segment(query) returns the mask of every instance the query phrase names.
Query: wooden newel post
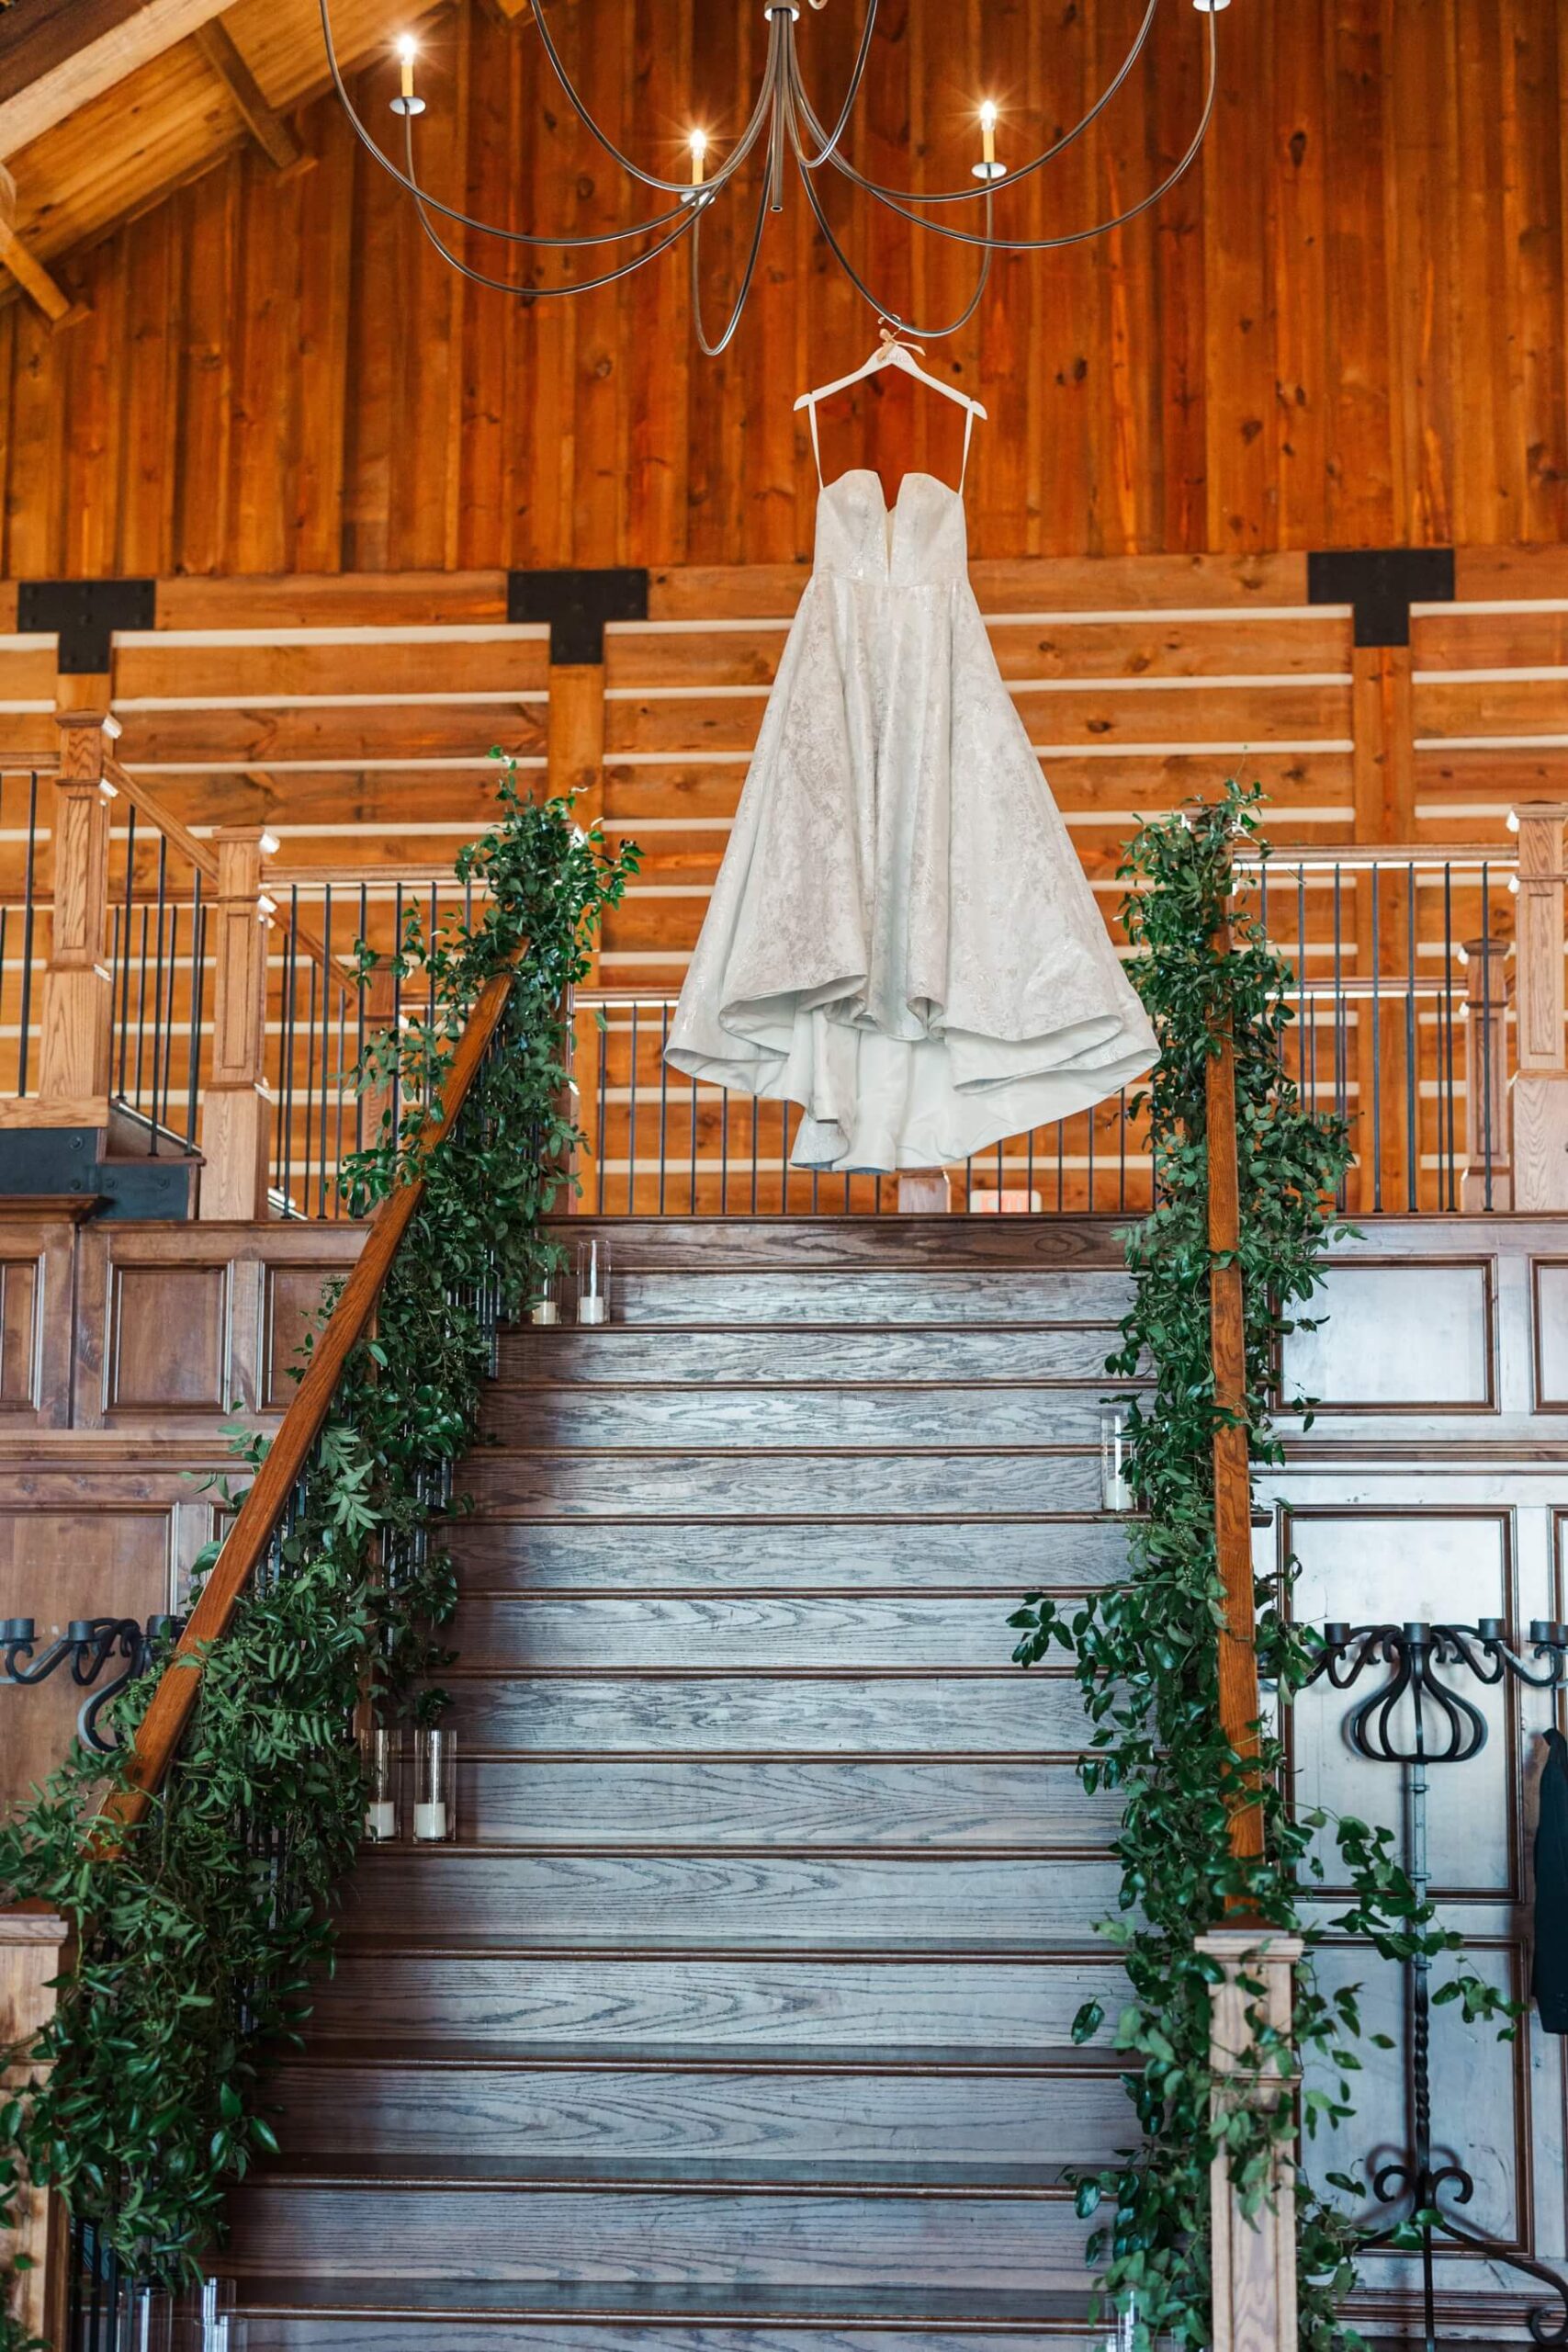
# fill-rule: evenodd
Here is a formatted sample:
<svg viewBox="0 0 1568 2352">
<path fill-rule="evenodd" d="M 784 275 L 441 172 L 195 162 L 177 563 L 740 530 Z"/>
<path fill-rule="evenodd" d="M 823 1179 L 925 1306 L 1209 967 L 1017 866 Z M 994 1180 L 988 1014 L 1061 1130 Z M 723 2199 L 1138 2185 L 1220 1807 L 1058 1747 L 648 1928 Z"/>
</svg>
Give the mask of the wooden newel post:
<svg viewBox="0 0 1568 2352">
<path fill-rule="evenodd" d="M 65 1919 L 49 1910 L 21 1907 L 0 1913 L 0 2046 L 26 2051 L 48 2025 L 58 2003 L 53 1983 L 65 1964 L 71 1931 Z M 67 2236 L 63 2209 L 56 2197 L 23 2184 L 17 2191 L 17 2229 L 0 2239 L 0 2265 L 11 2271 L 18 2256 L 26 2256 L 29 2267 L 15 2274 L 12 2308 L 26 2337 L 64 2343 L 64 2294 L 67 2279 Z M 5 2076 L 6 2096 L 13 2096 L 38 2077 L 39 2070 L 23 2063 L 11 2065 Z"/>
<path fill-rule="evenodd" d="M 1245 1306 L 1242 1272 L 1235 1256 L 1241 1240 L 1235 1052 L 1229 1020 L 1222 1025 L 1207 1065 L 1208 1237 L 1211 1258 L 1211 1339 L 1215 1406 L 1228 1419 L 1215 1430 L 1213 1448 L 1217 1566 L 1224 1595 L 1225 1623 L 1218 1636 L 1219 1705 L 1223 1730 L 1235 1754 L 1247 1759 L 1258 1755 L 1260 1703 L 1256 1646 L 1255 1578 L 1252 1554 L 1250 1448 L 1246 1416 L 1247 1383 Z M 1263 1816 L 1257 1802 L 1233 1805 L 1230 1823 L 1232 1850 L 1239 1860 L 1258 1860 L 1263 1852 Z M 1213 944 L 1222 960 L 1230 951 L 1229 926 L 1224 924 Z"/>
<path fill-rule="evenodd" d="M 107 712 L 107 707 L 59 711 L 60 769 L 54 786 L 52 945 L 42 990 L 39 1077 L 39 1112 L 54 1125 L 107 1127 L 113 993 L 107 962 L 110 787 L 105 787 L 105 760 L 119 729 Z"/>
<path fill-rule="evenodd" d="M 1280 2143 L 1265 2203 L 1254 2216 L 1243 2212 L 1224 2148 L 1213 2159 L 1211 2179 L 1213 2316 L 1212 2352 L 1297 2352 L 1296 2247 L 1293 2148 Z M 1212 1987 L 1212 2101 L 1216 2127 L 1238 2106 L 1250 2105 L 1265 2112 L 1294 2098 L 1294 2085 L 1271 2067 L 1260 2073 L 1248 2056 L 1257 2043 L 1258 2019 L 1273 2028 L 1288 2047 L 1293 2013 L 1294 1969 L 1304 1949 L 1299 1939 L 1237 1928 L 1199 1938 L 1196 1949 L 1218 1963 L 1222 1975 Z"/>
<path fill-rule="evenodd" d="M 215 835 L 219 865 L 216 899 L 210 920 L 214 974 L 211 1068 L 204 1093 L 200 1138 L 203 1159 L 199 1211 L 202 1220 L 265 1221 L 267 1216 L 273 1105 L 265 1080 L 265 1030 L 268 910 L 262 885 L 263 828 L 248 826 L 222 829 Z"/>
<path fill-rule="evenodd" d="M 1513 1206 L 1507 1058 L 1508 941 L 1495 935 L 1465 941 L 1468 1041 L 1466 1085 L 1466 1165 L 1462 1180 L 1461 1207 L 1465 1214 L 1507 1210 Z"/>
<path fill-rule="evenodd" d="M 1514 1206 L 1524 1212 L 1552 1212 L 1568 1209 L 1568 1058 L 1564 1037 L 1565 846 L 1568 805 L 1524 803 L 1512 813 L 1519 842 L 1516 993 L 1518 1059 L 1512 1092 Z"/>
</svg>

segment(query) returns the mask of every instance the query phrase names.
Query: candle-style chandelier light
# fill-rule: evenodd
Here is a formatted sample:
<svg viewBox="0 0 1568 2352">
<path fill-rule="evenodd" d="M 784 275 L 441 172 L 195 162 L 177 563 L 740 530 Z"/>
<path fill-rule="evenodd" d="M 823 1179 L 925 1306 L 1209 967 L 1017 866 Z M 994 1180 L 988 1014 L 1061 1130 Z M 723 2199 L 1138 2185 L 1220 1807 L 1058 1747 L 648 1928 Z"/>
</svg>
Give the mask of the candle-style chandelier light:
<svg viewBox="0 0 1568 2352">
<path fill-rule="evenodd" d="M 818 230 L 843 270 L 873 311 L 905 334 L 935 341 L 961 331 L 979 308 L 995 254 L 1045 252 L 1089 242 L 1125 225 L 1159 202 L 1190 167 L 1203 143 L 1213 117 L 1217 82 L 1217 17 L 1230 0 L 1190 0 L 1207 19 L 1205 97 L 1190 144 L 1165 178 L 1140 198 L 1103 220 L 1047 238 L 998 233 L 995 216 L 998 189 L 1029 180 L 1076 143 L 1117 96 L 1149 41 L 1163 0 L 1146 0 L 1141 21 L 1119 68 L 1081 119 L 1029 162 L 1013 167 L 998 157 L 998 107 L 988 99 L 976 109 L 983 148 L 968 186 L 938 191 L 889 187 L 859 171 L 844 151 L 873 49 L 880 0 L 867 0 L 861 39 L 848 87 L 829 126 L 808 96 L 796 45 L 801 0 L 764 0 L 769 34 L 761 85 L 748 122 L 728 154 L 716 162 L 713 140 L 701 127 L 688 133 L 689 178 L 668 179 L 630 158 L 596 121 L 568 72 L 550 25 L 547 0 L 533 0 L 533 20 L 550 67 L 575 115 L 594 141 L 628 178 L 669 205 L 633 225 L 587 234 L 513 229 L 480 220 L 435 198 L 419 180 L 414 124 L 426 106 L 414 88 L 418 43 L 406 33 L 395 44 L 401 64 L 400 91 L 389 103 L 402 128 L 402 166 L 374 139 L 353 104 L 336 56 L 329 0 L 320 0 L 326 51 L 336 94 L 361 144 L 412 198 L 426 237 L 450 266 L 473 283 L 532 302 L 592 292 L 626 278 L 686 241 L 696 337 L 705 355 L 718 356 L 733 340 L 753 286 L 769 214 L 784 210 L 789 160 L 793 157 Z M 976 283 L 957 315 L 939 323 L 903 316 L 869 286 L 829 220 L 820 184 L 828 172 L 919 229 L 973 250 L 977 258 Z M 722 332 L 710 335 L 705 318 L 701 251 L 703 221 L 756 156 L 760 160 L 760 189 L 739 290 Z M 491 275 L 472 266 L 450 242 L 453 232 L 472 232 L 508 246 L 571 254 L 637 243 L 639 250 L 592 275 L 557 283 Z M 953 211 L 963 206 L 978 207 L 978 216 Z M 808 0 L 818 12 L 829 0 Z"/>
</svg>

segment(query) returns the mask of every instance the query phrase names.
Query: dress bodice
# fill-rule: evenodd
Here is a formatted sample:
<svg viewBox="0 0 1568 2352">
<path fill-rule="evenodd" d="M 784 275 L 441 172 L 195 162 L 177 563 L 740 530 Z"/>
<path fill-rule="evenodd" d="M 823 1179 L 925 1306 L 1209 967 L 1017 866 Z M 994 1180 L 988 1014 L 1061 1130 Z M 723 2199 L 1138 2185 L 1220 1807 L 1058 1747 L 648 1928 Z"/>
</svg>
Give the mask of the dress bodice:
<svg viewBox="0 0 1568 2352">
<path fill-rule="evenodd" d="M 859 468 L 839 477 L 821 490 L 817 514 L 816 565 L 817 572 L 892 586 L 922 586 L 967 578 L 967 550 L 964 509 L 960 492 L 929 474 L 919 472 L 905 475 L 893 507 L 888 509 L 877 474 Z"/>
</svg>

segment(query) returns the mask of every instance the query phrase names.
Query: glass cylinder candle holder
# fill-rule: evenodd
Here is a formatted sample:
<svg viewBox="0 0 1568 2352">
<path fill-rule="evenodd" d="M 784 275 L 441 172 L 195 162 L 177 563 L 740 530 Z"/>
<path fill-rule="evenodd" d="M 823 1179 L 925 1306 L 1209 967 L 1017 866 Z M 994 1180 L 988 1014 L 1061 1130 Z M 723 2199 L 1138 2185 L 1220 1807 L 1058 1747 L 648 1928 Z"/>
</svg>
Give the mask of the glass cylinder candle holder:
<svg viewBox="0 0 1568 2352">
<path fill-rule="evenodd" d="M 115 2339 L 118 2352 L 173 2352 L 175 2338 L 175 2307 L 173 2298 L 160 2287 L 125 2281 L 119 2292 Z"/>
<path fill-rule="evenodd" d="M 543 1327 L 557 1327 L 562 1320 L 562 1302 L 565 1286 L 563 1271 L 558 1266 L 536 1273 L 533 1279 L 527 1311 L 529 1323 Z"/>
<path fill-rule="evenodd" d="M 577 1263 L 577 1315 L 580 1325 L 604 1325 L 610 1320 L 611 1259 L 608 1244 L 602 1237 L 595 1236 L 579 1243 Z"/>
<path fill-rule="evenodd" d="M 455 1777 L 456 1736 L 443 1726 L 421 1726 L 416 1731 L 413 1836 L 416 1842 L 428 1843 L 449 1842 L 457 1838 L 457 1818 Z"/>
<path fill-rule="evenodd" d="M 1134 1508 L 1131 1475 L 1130 1410 L 1125 1407 L 1106 1408 L 1100 1415 L 1100 1479 L 1102 1509 L 1110 1512 L 1126 1513 Z"/>
<path fill-rule="evenodd" d="M 198 2310 L 198 2341 L 201 2352 L 231 2352 L 235 2284 L 231 2278 L 209 2275 L 201 2281 Z"/>
<path fill-rule="evenodd" d="M 366 1781 L 366 1808 L 363 1835 L 368 1843 L 386 1843 L 399 1838 L 402 1770 L 402 1744 L 400 1732 L 372 1722 L 361 1733 L 361 1752 Z"/>
</svg>

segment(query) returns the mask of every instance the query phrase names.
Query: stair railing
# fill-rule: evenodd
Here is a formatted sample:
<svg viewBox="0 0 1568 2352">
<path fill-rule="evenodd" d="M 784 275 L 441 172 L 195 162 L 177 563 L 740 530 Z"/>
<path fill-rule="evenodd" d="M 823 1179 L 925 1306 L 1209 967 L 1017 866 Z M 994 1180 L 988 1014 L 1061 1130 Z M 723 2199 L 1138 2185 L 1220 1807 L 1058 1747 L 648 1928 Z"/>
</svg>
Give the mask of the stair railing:
<svg viewBox="0 0 1568 2352">
<path fill-rule="evenodd" d="M 1235 1042 L 1228 1014 L 1217 1031 L 1206 1071 L 1207 1216 L 1210 1256 L 1211 1349 L 1216 1416 L 1213 1446 L 1216 1559 L 1225 1613 L 1218 1636 L 1219 1707 L 1224 1737 L 1246 1767 L 1259 1755 L 1261 1701 L 1258 1662 L 1250 1454 L 1247 1413 L 1247 1372 Z M 1234 2182 L 1224 2136 L 1211 2173 L 1213 2352 L 1297 2352 L 1295 2223 L 1291 2157 L 1277 2150 L 1265 2203 L 1249 2214 Z M 1216 2122 L 1240 2105 L 1276 2106 L 1282 2087 L 1277 2071 L 1263 2074 L 1249 2061 L 1259 2012 L 1288 2041 L 1301 1941 L 1251 1923 L 1239 1913 L 1198 1942 L 1213 1967 L 1211 2064 Z M 1263 1858 L 1262 1807 L 1245 1783 L 1229 1800 L 1231 1851 L 1243 1865 Z M 1216 958 L 1231 953 L 1230 925 L 1224 922 L 1212 942 Z"/>
<path fill-rule="evenodd" d="M 178 1752 L 199 1697 L 204 1656 L 228 1631 L 244 1595 L 257 1581 L 288 1575 L 287 1546 L 303 1509 L 307 1475 L 316 1458 L 340 1385 L 358 1345 L 372 1334 L 378 1301 L 426 1191 L 423 1173 L 400 1183 L 380 1202 L 367 1224 L 364 1247 L 317 1338 L 298 1388 L 238 1510 L 175 1649 L 158 1679 L 131 1746 L 124 1784 L 111 1794 L 101 1815 L 106 1841 L 145 1817 Z M 57 2196 L 28 2197 L 15 2253 L 28 2256 L 18 2290 L 24 2316 L 62 2352 L 137 2352 L 138 2290 L 93 2223 L 68 2220 Z M 10 2047 L 25 2047 L 46 2029 L 57 2001 L 52 1983 L 66 1925 L 52 1914 L 31 1916 L 24 1908 L 0 1915 L 0 2026 Z M 476 1001 L 419 1139 L 421 1165 L 462 1121 L 482 1114 L 483 1071 L 506 1046 L 502 1028 L 513 985 L 510 972 L 491 978 Z M 466 1298 L 492 1343 L 501 1311 L 500 1284 L 489 1282 Z M 450 1471 L 432 1470 L 423 1499 L 433 1510 L 450 1501 Z M 257 1850 L 262 1867 L 276 1867 L 276 1854 Z"/>
</svg>

